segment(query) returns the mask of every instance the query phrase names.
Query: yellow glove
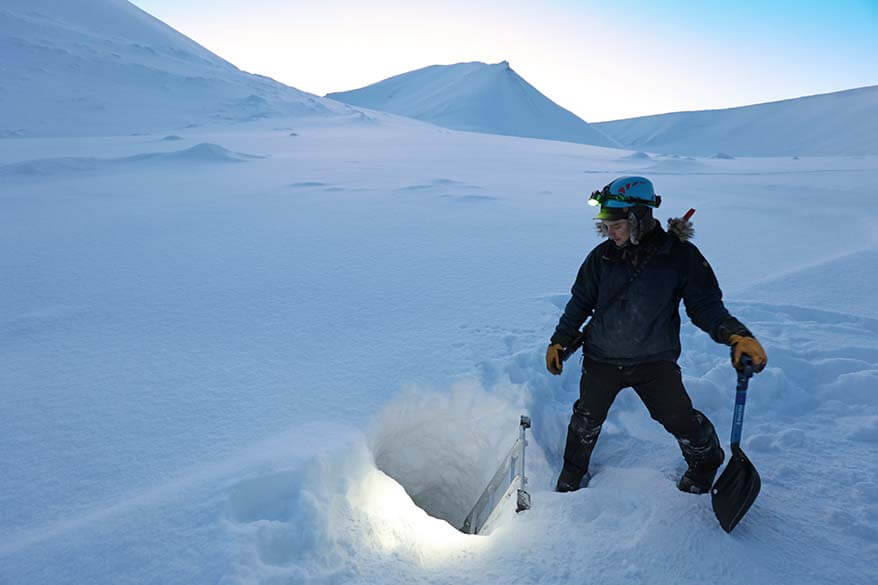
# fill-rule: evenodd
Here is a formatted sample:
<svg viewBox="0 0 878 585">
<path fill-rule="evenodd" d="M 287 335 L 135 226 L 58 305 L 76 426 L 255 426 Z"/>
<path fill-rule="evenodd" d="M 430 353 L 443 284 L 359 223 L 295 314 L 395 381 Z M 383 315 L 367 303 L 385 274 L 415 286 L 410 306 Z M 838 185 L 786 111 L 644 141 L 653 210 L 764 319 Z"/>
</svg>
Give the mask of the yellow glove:
<svg viewBox="0 0 878 585">
<path fill-rule="evenodd" d="M 740 362 L 742 355 L 746 354 L 753 360 L 754 370 L 757 373 L 763 370 L 767 362 L 767 357 L 764 349 L 761 345 L 755 338 L 736 335 L 731 335 L 729 339 L 732 347 L 732 365 L 740 371 L 743 367 Z"/>
<path fill-rule="evenodd" d="M 563 350 L 563 346 L 557 343 L 548 346 L 546 354 L 546 366 L 549 372 L 555 375 L 561 374 L 563 367 L 561 359 L 561 353 Z"/>
</svg>

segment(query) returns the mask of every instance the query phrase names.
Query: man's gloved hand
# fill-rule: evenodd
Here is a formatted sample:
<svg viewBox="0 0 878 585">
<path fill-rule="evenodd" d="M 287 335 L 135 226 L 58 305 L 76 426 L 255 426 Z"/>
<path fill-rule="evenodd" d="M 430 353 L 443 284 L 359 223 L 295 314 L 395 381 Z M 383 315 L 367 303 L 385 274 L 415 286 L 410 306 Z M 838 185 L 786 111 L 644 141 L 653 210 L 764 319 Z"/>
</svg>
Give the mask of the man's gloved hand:
<svg viewBox="0 0 878 585">
<path fill-rule="evenodd" d="M 561 353 L 563 350 L 563 345 L 555 343 L 548 346 L 546 354 L 546 366 L 549 372 L 555 375 L 561 374 L 563 367 L 561 359 Z"/>
<path fill-rule="evenodd" d="M 731 335 L 729 339 L 731 344 L 732 365 L 738 370 L 742 369 L 741 360 L 742 355 L 746 354 L 753 360 L 754 370 L 757 373 L 763 370 L 767 362 L 767 357 L 765 351 L 759 342 L 755 338 L 738 335 Z"/>
</svg>

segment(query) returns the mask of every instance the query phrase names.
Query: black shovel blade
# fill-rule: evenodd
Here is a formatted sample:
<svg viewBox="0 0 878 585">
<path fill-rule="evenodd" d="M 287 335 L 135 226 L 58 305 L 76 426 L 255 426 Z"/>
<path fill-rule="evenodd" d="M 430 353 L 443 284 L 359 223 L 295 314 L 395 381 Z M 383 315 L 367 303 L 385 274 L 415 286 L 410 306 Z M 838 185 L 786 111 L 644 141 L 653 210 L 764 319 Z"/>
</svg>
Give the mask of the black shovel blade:
<svg viewBox="0 0 878 585">
<path fill-rule="evenodd" d="M 732 456 L 727 466 L 714 485 L 712 491 L 712 504 L 714 512 L 722 527 L 729 534 L 748 511 L 758 495 L 761 487 L 761 479 L 756 469 L 737 444 L 732 445 Z"/>
</svg>

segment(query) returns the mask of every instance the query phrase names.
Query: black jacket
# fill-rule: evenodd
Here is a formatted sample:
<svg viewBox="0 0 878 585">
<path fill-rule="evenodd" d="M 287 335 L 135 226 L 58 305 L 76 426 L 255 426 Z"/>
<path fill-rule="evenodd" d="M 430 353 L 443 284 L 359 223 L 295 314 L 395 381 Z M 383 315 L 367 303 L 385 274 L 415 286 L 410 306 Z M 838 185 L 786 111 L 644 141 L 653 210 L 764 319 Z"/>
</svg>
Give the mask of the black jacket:
<svg viewBox="0 0 878 585">
<path fill-rule="evenodd" d="M 729 314 L 722 302 L 722 293 L 712 269 L 695 245 L 680 239 L 657 226 L 635 246 L 618 247 L 609 239 L 591 250 L 580 269 L 572 289 L 572 299 L 568 302 L 550 342 L 567 346 L 577 334 L 584 320 L 595 312 L 595 318 L 590 321 L 583 349 L 585 356 L 597 361 L 621 365 L 663 360 L 676 361 L 681 353 L 679 303 L 682 298 L 687 313 L 695 325 L 706 332 L 717 342 L 728 344 L 730 334 L 751 335 L 745 326 Z M 652 253 L 641 273 L 620 297 L 609 306 L 605 306 L 626 283 L 637 266 L 648 256 Z"/>
</svg>

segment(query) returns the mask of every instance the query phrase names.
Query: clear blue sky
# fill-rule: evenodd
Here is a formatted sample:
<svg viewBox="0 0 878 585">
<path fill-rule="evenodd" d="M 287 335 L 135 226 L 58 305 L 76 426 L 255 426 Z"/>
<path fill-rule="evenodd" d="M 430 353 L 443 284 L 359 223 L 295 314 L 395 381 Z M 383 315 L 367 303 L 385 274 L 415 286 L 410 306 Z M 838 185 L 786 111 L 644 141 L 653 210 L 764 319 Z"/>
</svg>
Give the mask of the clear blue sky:
<svg viewBox="0 0 878 585">
<path fill-rule="evenodd" d="M 496 62 L 507 60 L 518 73 L 548 97 L 588 121 L 599 121 L 674 111 L 731 107 L 878 84 L 878 0 L 779 0 L 724 2 L 663 0 L 538 1 L 450 0 L 439 2 L 309 0 L 134 0 L 135 4 L 244 70 L 262 74 L 316 95 L 358 88 L 397 74 L 430 65 L 473 61 Z"/>
</svg>

